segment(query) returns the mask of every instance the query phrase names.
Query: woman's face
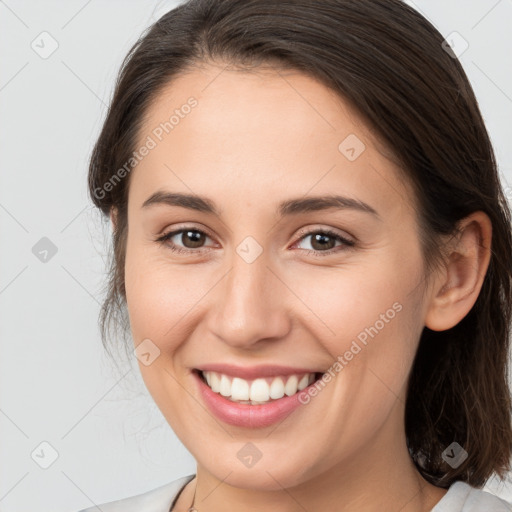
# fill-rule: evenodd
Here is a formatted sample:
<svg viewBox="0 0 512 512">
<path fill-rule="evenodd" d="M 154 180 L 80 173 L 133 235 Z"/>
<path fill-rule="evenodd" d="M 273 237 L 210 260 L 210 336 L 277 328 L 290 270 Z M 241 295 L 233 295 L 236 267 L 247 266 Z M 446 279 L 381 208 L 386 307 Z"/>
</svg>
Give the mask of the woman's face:
<svg viewBox="0 0 512 512">
<path fill-rule="evenodd" d="M 162 92 L 148 110 L 137 147 L 142 158 L 130 176 L 125 284 L 130 321 L 143 379 L 165 418 L 204 471 L 235 486 L 257 489 L 274 489 L 296 485 L 336 467 L 349 471 L 357 465 L 405 449 L 403 423 L 406 383 L 428 307 L 417 222 L 411 189 L 400 179 L 396 166 L 378 151 L 371 136 L 354 111 L 320 83 L 297 72 L 241 72 L 212 66 L 183 75 Z M 246 390 L 262 402 L 270 391 L 279 397 L 287 381 L 284 398 L 265 405 L 238 404 L 206 387 L 195 369 L 217 368 L 222 393 L 243 397 Z M 311 381 L 302 375 L 320 372 L 331 376 L 295 393 L 300 378 L 302 388 Z M 199 195 L 204 201 L 164 201 L 162 194 Z M 156 238 L 183 229 L 160 243 Z"/>
</svg>

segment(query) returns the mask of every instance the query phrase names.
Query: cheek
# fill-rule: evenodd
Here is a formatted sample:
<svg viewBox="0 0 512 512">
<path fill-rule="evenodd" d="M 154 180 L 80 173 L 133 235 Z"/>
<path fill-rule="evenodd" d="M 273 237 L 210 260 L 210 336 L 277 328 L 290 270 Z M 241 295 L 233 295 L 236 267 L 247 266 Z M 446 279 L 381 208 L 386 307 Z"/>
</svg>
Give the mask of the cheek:
<svg viewBox="0 0 512 512">
<path fill-rule="evenodd" d="M 146 387 L 164 416 L 175 431 L 181 433 L 182 421 L 179 417 L 182 408 L 183 390 L 176 378 L 176 368 L 180 366 L 179 350 L 183 340 L 187 338 L 187 313 L 191 311 L 204 292 L 192 283 L 184 267 L 171 266 L 165 258 L 155 254 L 154 248 L 146 251 L 142 245 L 132 242 L 128 239 L 125 266 L 125 284 L 127 305 L 131 331 L 135 346 L 150 340 L 159 350 L 157 358 L 147 365 L 138 360 L 139 370 Z"/>
<path fill-rule="evenodd" d="M 369 266 L 363 273 L 353 268 L 335 278 L 316 279 L 314 288 L 308 287 L 307 302 L 313 305 L 315 313 L 322 321 L 312 317 L 308 325 L 316 325 L 315 335 L 334 361 L 330 368 L 333 378 L 327 385 L 332 395 L 332 402 L 339 406 L 330 408 L 325 412 L 324 421 L 333 428 L 326 435 L 328 442 L 324 444 L 325 438 L 316 445 L 316 449 L 323 450 L 325 446 L 338 448 L 331 453 L 325 453 L 326 460 L 339 455 L 339 451 L 350 450 L 361 447 L 371 439 L 394 409 L 402 406 L 409 372 L 413 361 L 422 327 L 420 315 L 421 298 L 419 293 L 411 293 L 415 280 L 420 278 L 420 268 L 411 263 L 409 268 L 381 260 L 374 273 Z M 305 293 L 308 280 L 303 278 L 299 293 Z M 397 426 L 401 419 L 397 412 Z"/>
<path fill-rule="evenodd" d="M 369 345 L 372 340 L 392 338 L 397 345 L 404 338 L 409 337 L 400 333 L 404 330 L 408 331 L 414 322 L 412 318 L 417 308 L 413 302 L 419 299 L 413 292 L 415 285 L 421 278 L 419 266 L 412 259 L 408 262 L 404 262 L 401 257 L 381 253 L 366 259 L 364 262 L 354 260 L 338 267 L 305 267 L 303 272 L 295 268 L 283 279 L 293 284 L 293 291 L 302 303 L 297 302 L 297 311 L 310 328 L 314 329 L 315 337 L 328 347 L 331 355 L 343 353 L 351 348 L 352 341 L 357 340 L 361 346 Z"/>
<path fill-rule="evenodd" d="M 125 284 L 127 305 L 135 343 L 139 342 L 141 337 L 145 338 L 158 339 L 172 324 L 172 320 L 184 312 L 187 293 L 182 289 L 185 278 L 184 273 L 173 272 L 169 265 L 165 265 L 164 259 L 155 258 L 154 249 L 145 250 L 141 244 L 132 241 L 131 237 L 128 237 L 125 265 Z M 185 300 L 177 300 L 181 297 Z"/>
<path fill-rule="evenodd" d="M 340 403 L 351 404 L 350 407 L 375 407 L 375 411 L 389 408 L 406 383 L 407 376 L 413 361 L 422 327 L 421 308 L 421 284 L 422 269 L 420 253 L 410 250 L 408 259 L 404 260 L 401 251 L 382 253 L 366 259 L 364 263 L 347 264 L 340 268 L 311 269 L 307 272 L 295 272 L 294 291 L 311 309 L 299 306 L 304 313 L 301 317 L 309 329 L 332 358 L 337 391 Z"/>
<path fill-rule="evenodd" d="M 128 311 L 133 338 L 136 345 L 146 338 L 151 339 L 161 350 L 161 364 L 172 365 L 175 353 L 190 336 L 193 325 L 200 322 L 206 295 L 214 286 L 219 277 L 208 265 L 199 266 L 191 265 L 170 264 L 165 249 L 157 250 L 146 250 L 134 243 L 132 247 L 128 241 L 125 265 L 125 285 Z"/>
</svg>

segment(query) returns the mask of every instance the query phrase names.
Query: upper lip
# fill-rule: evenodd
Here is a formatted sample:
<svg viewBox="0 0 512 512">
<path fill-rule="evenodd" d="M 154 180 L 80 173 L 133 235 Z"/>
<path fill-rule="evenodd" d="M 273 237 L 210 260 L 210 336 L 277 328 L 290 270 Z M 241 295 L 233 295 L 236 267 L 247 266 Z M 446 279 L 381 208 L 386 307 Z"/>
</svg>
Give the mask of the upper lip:
<svg viewBox="0 0 512 512">
<path fill-rule="evenodd" d="M 200 371 L 213 371 L 227 375 L 241 378 L 247 380 L 252 380 L 261 377 L 266 377 L 285 376 L 294 374 L 299 375 L 310 373 L 323 373 L 322 371 L 318 371 L 310 368 L 295 368 L 287 366 L 275 365 L 239 366 L 230 364 L 212 363 L 208 363 L 195 368 Z"/>
</svg>

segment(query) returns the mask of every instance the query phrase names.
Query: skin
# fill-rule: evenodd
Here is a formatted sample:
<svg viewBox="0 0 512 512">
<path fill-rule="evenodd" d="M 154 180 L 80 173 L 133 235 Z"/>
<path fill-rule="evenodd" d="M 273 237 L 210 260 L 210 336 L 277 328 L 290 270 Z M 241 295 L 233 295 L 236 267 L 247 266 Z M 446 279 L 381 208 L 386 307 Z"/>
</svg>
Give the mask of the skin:
<svg viewBox="0 0 512 512">
<path fill-rule="evenodd" d="M 128 230 L 125 274 L 126 296 L 135 346 L 149 337 L 161 353 L 150 365 L 138 364 L 145 384 L 170 426 L 197 461 L 197 477 L 184 488 L 173 511 L 187 511 L 196 490 L 195 506 L 199 512 L 218 512 L 226 510 L 288 512 L 334 510 L 341 512 L 381 511 L 414 512 L 431 510 L 447 491 L 425 482 L 410 460 L 405 441 L 404 410 L 407 379 L 424 325 L 442 331 L 455 325 L 468 313 L 478 296 L 490 258 L 491 223 L 486 215 L 477 211 L 461 223 L 461 235 L 446 241 L 447 264 L 426 277 L 419 240 L 413 191 L 352 108 L 319 82 L 298 72 L 259 68 L 255 73 L 211 64 L 182 75 L 163 90 L 149 108 L 140 133 L 140 143 L 192 95 L 199 103 L 131 172 L 128 202 Z M 277 364 L 327 370 L 362 332 L 397 302 L 403 307 L 308 405 L 302 406 L 276 426 L 250 430 L 221 423 L 205 407 L 190 370 L 210 361 L 242 365 Z M 379 218 L 360 211 L 336 208 L 277 218 L 277 203 L 292 198 L 335 193 L 365 201 L 379 213 Z M 221 211 L 219 216 L 170 205 L 141 206 L 158 189 L 210 197 Z M 199 249 L 184 233 L 171 240 L 188 254 L 176 254 L 155 238 L 183 227 L 208 231 Z M 357 243 L 350 248 L 335 239 L 324 250 L 309 236 L 298 233 L 301 227 L 313 232 L 329 228 Z M 355 161 L 349 161 L 337 148 L 349 134 L 355 134 L 367 147 Z M 254 238 L 264 251 L 253 263 L 247 263 L 235 250 L 248 235 Z M 263 453 L 261 459 L 250 469 L 240 462 L 236 453 L 249 441 Z M 322 257 L 329 247 L 336 252 Z M 115 229 L 116 210 L 111 215 Z"/>
</svg>

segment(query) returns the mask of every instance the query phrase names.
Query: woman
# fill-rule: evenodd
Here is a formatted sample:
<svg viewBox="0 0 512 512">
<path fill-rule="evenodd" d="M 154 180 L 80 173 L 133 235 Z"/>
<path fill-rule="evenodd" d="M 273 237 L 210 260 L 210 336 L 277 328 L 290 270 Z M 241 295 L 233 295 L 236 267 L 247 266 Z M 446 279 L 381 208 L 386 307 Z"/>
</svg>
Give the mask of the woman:
<svg viewBox="0 0 512 512">
<path fill-rule="evenodd" d="M 100 506 L 105 511 L 217 512 L 221 510 L 462 512 L 511 510 L 511 505 L 479 489 L 494 472 L 503 477 L 509 469 L 512 441 L 510 392 L 507 385 L 512 259 L 510 215 L 499 180 L 493 150 L 470 84 L 452 49 L 430 23 L 400 0 L 191 0 L 162 16 L 132 48 L 120 73 L 112 103 L 91 159 L 88 187 L 95 205 L 112 220 L 114 253 L 108 295 L 101 316 L 105 346 L 111 321 L 126 318 L 145 384 L 171 427 L 197 461 L 197 472 L 138 496 Z"/>
</svg>

